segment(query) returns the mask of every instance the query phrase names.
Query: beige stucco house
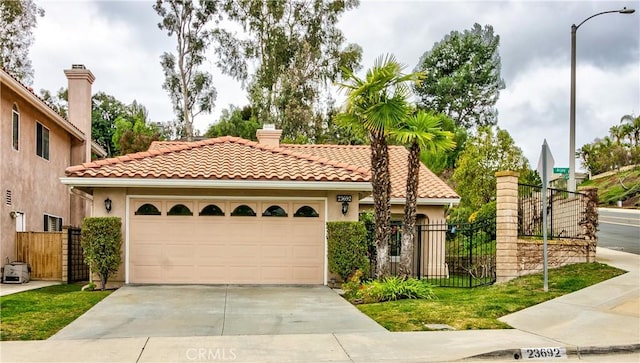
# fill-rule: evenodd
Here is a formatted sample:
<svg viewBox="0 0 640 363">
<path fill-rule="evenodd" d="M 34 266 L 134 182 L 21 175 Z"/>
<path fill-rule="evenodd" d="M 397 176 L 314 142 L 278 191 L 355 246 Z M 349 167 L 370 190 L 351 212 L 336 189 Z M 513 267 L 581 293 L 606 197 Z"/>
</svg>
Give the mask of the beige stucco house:
<svg viewBox="0 0 640 363">
<path fill-rule="evenodd" d="M 228 136 L 195 142 L 155 142 L 148 151 L 84 164 L 68 168 L 62 183 L 93 196 L 93 216 L 117 216 L 123 219 L 123 262 L 118 275 L 112 280 L 124 283 L 208 283 L 275 284 L 326 284 L 328 279 L 326 232 L 326 221 L 357 221 L 360 209 L 372 208 L 370 164 L 370 150 L 368 146 L 317 145 L 283 145 L 279 143 L 281 130 L 266 128 L 257 132 L 258 142 Z M 443 219 L 444 206 L 458 203 L 459 197 L 449 187 L 422 165 L 420 172 L 421 182 L 417 209 L 421 219 Z M 392 146 L 390 150 L 391 164 L 393 214 L 398 219 L 402 218 L 407 152 L 405 148 Z"/>
<path fill-rule="evenodd" d="M 69 166 L 90 161 L 92 149 L 91 136 L 91 86 L 95 76 L 83 66 L 76 65 L 64 72 L 68 80 L 69 98 L 68 119 L 61 116 L 30 89 L 0 68 L 0 189 L 2 193 L 0 212 L 0 256 L 3 264 L 16 258 L 15 231 L 59 231 L 63 225 L 80 225 L 90 205 L 78 194 L 70 194 L 68 186 L 62 184 L 59 180 Z M 94 151 L 99 154 L 101 149 L 94 144 Z"/>
</svg>

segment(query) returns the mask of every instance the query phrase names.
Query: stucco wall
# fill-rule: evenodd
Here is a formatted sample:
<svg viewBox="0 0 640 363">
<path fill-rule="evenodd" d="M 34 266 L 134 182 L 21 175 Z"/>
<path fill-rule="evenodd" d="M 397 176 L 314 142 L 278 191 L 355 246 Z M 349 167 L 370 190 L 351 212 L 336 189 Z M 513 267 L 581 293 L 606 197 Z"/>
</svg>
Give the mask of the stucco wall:
<svg viewBox="0 0 640 363">
<path fill-rule="evenodd" d="M 2 84 L 0 91 L 1 98 L 0 103 L 0 189 L 2 193 L 2 200 L 0 210 L 0 257 L 4 263 L 6 257 L 15 260 L 15 220 L 10 217 L 10 211 L 24 212 L 26 221 L 25 226 L 27 231 L 44 231 L 44 213 L 63 218 L 63 224 L 70 224 L 70 196 L 66 186 L 60 183 L 58 178 L 64 175 L 64 169 L 70 165 L 70 152 L 71 138 L 67 132 Z M 36 120 L 48 128 L 50 138 L 49 161 L 36 155 Z M 20 130 L 19 151 L 12 149 L 12 108 L 15 101 L 20 111 Z M 6 192 L 11 190 L 11 206 L 6 203 Z"/>
<path fill-rule="evenodd" d="M 445 219 L 445 207 L 442 205 L 417 205 L 417 214 L 418 216 L 417 223 L 432 223 L 442 221 Z M 404 204 L 391 204 L 391 217 L 392 221 L 402 221 L 404 214 Z M 374 210 L 373 205 L 369 204 L 359 206 L 361 211 L 366 211 L 373 212 Z"/>
</svg>

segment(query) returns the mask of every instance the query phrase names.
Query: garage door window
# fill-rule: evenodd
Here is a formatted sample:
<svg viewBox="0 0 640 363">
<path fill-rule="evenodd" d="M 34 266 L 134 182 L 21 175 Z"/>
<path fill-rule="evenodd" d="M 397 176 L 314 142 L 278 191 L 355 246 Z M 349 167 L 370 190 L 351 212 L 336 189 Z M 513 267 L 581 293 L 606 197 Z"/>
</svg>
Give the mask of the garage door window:
<svg viewBox="0 0 640 363">
<path fill-rule="evenodd" d="M 141 206 L 136 210 L 135 215 L 161 215 L 161 212 L 152 204 L 146 203 Z"/>
<path fill-rule="evenodd" d="M 246 205 L 241 205 L 237 207 L 236 207 L 231 214 L 231 216 L 256 216 L 256 214 L 254 210 L 250 207 Z"/>
<path fill-rule="evenodd" d="M 224 213 L 221 208 L 214 204 L 209 204 L 203 208 L 199 214 L 201 216 L 224 216 Z"/>
<path fill-rule="evenodd" d="M 167 213 L 168 216 L 191 216 L 194 214 L 193 213 L 188 207 L 183 204 L 175 204 Z"/>
<path fill-rule="evenodd" d="M 317 211 L 313 208 L 309 206 L 302 206 L 295 212 L 294 217 L 319 217 L 319 215 Z"/>
<path fill-rule="evenodd" d="M 288 215 L 285 210 L 281 207 L 277 205 L 272 205 L 263 212 L 262 216 L 269 217 L 287 217 Z"/>
</svg>

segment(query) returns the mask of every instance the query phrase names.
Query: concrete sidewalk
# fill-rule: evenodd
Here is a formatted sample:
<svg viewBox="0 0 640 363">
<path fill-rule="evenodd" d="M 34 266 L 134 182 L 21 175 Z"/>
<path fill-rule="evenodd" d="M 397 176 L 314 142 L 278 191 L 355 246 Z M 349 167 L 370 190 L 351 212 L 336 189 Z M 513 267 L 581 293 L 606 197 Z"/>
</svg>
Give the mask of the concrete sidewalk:
<svg viewBox="0 0 640 363">
<path fill-rule="evenodd" d="M 514 325 L 517 329 L 462 331 L 391 333 L 265 335 L 239 336 L 164 337 L 78 340 L 18 341 L 0 343 L 0 362 L 184 362 L 207 361 L 262 362 L 436 362 L 460 360 L 491 353 L 487 359 L 491 361 L 513 361 L 512 350 L 528 347 L 565 347 L 573 360 L 582 359 L 574 353 L 613 352 L 629 349 L 633 354 L 621 356 L 623 360 L 629 358 L 635 362 L 640 356 L 640 311 L 639 306 L 640 256 L 598 248 L 597 260 L 626 270 L 627 274 L 504 317 L 504 321 Z"/>
<path fill-rule="evenodd" d="M 603 346 L 640 344 L 640 256 L 633 254 L 597 247 L 596 257 L 598 261 L 630 272 L 620 276 L 575 292 L 503 317 L 498 319 L 517 329 L 553 339 L 565 345 L 578 346 Z"/>
<path fill-rule="evenodd" d="M 61 282 L 57 281 L 32 280 L 27 283 L 19 284 L 10 284 L 4 283 L 0 284 L 0 296 L 4 296 L 13 294 L 25 291 L 37 289 L 45 287 L 50 286 L 61 284 Z"/>
</svg>

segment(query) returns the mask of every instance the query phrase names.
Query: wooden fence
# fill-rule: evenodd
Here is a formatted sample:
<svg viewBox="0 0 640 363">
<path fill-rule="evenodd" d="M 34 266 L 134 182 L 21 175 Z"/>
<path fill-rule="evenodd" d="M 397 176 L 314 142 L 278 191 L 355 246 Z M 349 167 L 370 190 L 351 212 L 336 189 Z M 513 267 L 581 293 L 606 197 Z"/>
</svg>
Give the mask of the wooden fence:
<svg viewBox="0 0 640 363">
<path fill-rule="evenodd" d="M 63 281 L 63 252 L 66 240 L 64 232 L 18 232 L 16 238 L 17 261 L 28 262 L 32 268 L 31 275 L 31 279 Z"/>
</svg>

